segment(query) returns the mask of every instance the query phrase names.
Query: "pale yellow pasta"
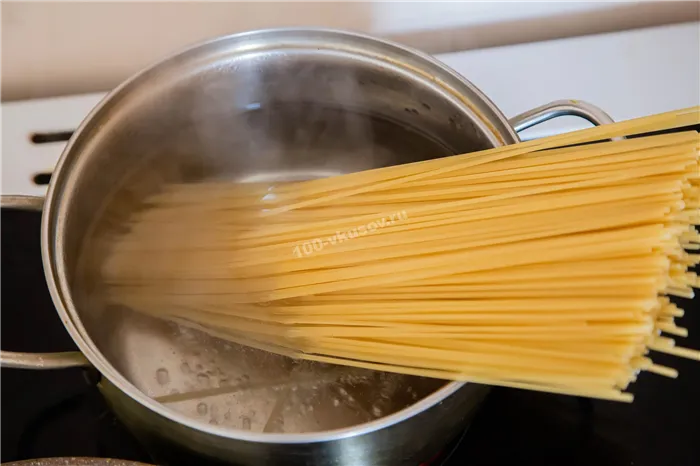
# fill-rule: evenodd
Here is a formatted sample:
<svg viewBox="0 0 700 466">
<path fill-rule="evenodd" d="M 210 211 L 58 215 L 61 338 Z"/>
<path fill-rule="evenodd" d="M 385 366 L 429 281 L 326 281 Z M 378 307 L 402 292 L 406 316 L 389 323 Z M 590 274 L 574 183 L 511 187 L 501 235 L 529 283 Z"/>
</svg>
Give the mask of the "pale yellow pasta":
<svg viewBox="0 0 700 466">
<path fill-rule="evenodd" d="M 684 314 L 667 296 L 691 297 L 700 280 L 689 268 L 700 263 L 700 236 L 694 226 L 700 223 L 700 139 L 696 131 L 628 138 L 633 135 L 700 124 L 700 108 L 692 108 L 488 150 L 323 179 L 273 185 L 206 182 L 170 186 L 147 200 L 147 207 L 132 218 L 129 232 L 117 237 L 101 272 L 110 300 L 137 311 L 197 328 L 236 342 L 303 359 L 424 376 L 631 402 L 633 396 L 625 391 L 640 370 L 676 378 L 675 369 L 653 363 L 650 350 L 700 360 L 700 351 L 679 347 L 671 336 L 684 338 L 689 331 L 673 322 Z"/>
</svg>

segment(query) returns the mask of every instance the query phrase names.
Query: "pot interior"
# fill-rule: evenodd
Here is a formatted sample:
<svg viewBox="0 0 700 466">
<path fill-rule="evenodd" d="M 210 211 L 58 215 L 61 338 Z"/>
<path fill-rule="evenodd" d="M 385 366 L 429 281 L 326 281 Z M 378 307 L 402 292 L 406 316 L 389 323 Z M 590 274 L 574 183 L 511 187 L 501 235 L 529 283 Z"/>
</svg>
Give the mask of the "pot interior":
<svg viewBox="0 0 700 466">
<path fill-rule="evenodd" d="M 145 394 L 200 422 L 263 433 L 317 432 L 359 425 L 400 411 L 445 385 L 445 381 L 297 361 L 209 337 L 203 333 L 151 318 L 108 303 L 100 287 L 100 261 L 114 236 L 123 232 L 129 216 L 142 207 L 142 200 L 169 182 L 221 178 L 234 182 L 312 179 L 494 147 L 503 136 L 493 134 L 474 112 L 431 76 L 371 53 L 354 51 L 327 40 L 324 47 L 304 45 L 255 46 L 240 40 L 229 43 L 211 43 L 169 60 L 144 73 L 117 91 L 83 126 L 69 148 L 54 189 L 58 205 L 49 226 L 56 253 L 64 262 L 54 262 L 60 280 L 66 279 L 70 299 L 69 312 L 84 334 L 122 375 Z"/>
</svg>

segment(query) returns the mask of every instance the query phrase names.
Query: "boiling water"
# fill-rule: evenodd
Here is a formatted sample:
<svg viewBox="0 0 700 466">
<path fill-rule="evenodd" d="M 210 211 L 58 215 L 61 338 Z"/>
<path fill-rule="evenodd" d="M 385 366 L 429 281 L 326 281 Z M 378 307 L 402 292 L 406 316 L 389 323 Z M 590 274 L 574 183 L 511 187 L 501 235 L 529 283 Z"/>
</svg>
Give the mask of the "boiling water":
<svg viewBox="0 0 700 466">
<path fill-rule="evenodd" d="M 155 342 L 150 338 L 148 344 L 152 351 L 151 355 L 130 378 L 151 396 L 179 411 L 207 423 L 258 432 L 292 433 L 317 431 L 345 427 L 373 420 L 395 412 L 425 396 L 442 384 L 438 381 L 366 370 L 328 365 L 288 358 L 218 340 L 173 324 L 170 329 L 169 338 Z M 132 345 L 139 342 L 131 340 Z"/>
</svg>

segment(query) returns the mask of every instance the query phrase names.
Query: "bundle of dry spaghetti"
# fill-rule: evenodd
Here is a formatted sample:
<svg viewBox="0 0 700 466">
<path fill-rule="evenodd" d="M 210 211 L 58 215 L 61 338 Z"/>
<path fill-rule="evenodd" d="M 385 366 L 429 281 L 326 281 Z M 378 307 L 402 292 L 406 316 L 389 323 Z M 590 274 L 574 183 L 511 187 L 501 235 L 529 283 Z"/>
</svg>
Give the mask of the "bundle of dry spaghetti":
<svg viewBox="0 0 700 466">
<path fill-rule="evenodd" d="M 684 314 L 669 297 L 692 297 L 699 278 L 688 269 L 700 262 L 700 236 L 693 226 L 700 223 L 699 135 L 695 130 L 631 138 L 627 137 L 700 124 L 700 109 L 692 108 L 478 152 L 310 181 L 271 185 L 214 182 L 173 185 L 148 200 L 147 207 L 134 216 L 129 232 L 118 238 L 102 270 L 111 300 L 144 313 L 192 326 L 229 340 L 309 360 L 441 378 L 626 401 L 633 397 L 624 391 L 642 369 L 675 378 L 676 370 L 652 363 L 650 350 L 700 360 L 700 351 L 677 347 L 673 338 L 688 334 L 673 321 Z"/>
</svg>

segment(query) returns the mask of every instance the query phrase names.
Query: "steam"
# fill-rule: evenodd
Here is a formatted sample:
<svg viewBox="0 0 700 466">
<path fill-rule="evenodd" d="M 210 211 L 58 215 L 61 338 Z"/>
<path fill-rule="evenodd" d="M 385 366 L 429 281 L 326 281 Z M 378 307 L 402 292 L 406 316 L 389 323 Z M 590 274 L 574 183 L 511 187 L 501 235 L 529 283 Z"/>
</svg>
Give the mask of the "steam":
<svg viewBox="0 0 700 466">
<path fill-rule="evenodd" d="M 198 158 L 208 176 L 239 180 L 301 180 L 335 175 L 374 167 L 377 163 L 374 122 L 366 110 L 371 98 L 367 83 L 362 81 L 356 68 L 347 61 L 341 63 L 323 59 L 323 55 L 312 56 L 279 53 L 249 57 L 230 67 L 213 69 L 197 81 L 202 84 L 192 94 L 190 125 L 195 146 L 199 146 Z"/>
</svg>

